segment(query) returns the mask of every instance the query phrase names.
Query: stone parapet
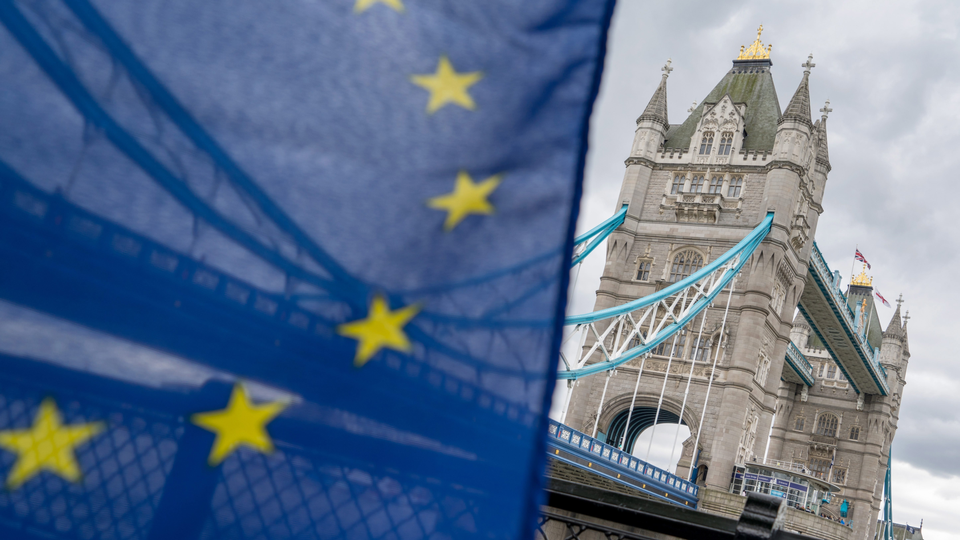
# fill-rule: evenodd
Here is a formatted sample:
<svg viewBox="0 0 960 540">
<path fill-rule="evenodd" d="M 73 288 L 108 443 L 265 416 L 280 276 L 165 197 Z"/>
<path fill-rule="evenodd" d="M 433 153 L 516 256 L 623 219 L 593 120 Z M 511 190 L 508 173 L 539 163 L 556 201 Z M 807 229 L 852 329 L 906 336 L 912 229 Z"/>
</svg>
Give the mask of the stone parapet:
<svg viewBox="0 0 960 540">
<path fill-rule="evenodd" d="M 725 517 L 738 518 L 743 511 L 746 501 L 744 496 L 710 488 L 701 488 L 700 493 L 700 501 L 698 509 L 704 512 Z"/>
<path fill-rule="evenodd" d="M 847 526 L 819 516 L 793 508 L 786 508 L 786 519 L 784 525 L 784 529 L 791 531 L 826 540 L 847 540 L 853 538 L 854 534 L 853 529 Z"/>
</svg>

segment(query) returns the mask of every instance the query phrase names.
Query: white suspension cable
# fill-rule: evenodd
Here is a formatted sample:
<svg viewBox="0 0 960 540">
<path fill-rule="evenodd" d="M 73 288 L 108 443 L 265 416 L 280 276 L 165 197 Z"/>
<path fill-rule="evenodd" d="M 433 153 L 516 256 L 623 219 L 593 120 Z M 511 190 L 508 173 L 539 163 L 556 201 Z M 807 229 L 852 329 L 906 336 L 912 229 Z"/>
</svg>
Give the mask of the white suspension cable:
<svg viewBox="0 0 960 540">
<path fill-rule="evenodd" d="M 649 456 L 652 446 L 653 437 L 655 436 L 656 426 L 658 420 L 666 385 L 668 378 L 672 361 L 676 347 L 676 342 L 680 332 L 674 334 L 673 343 L 671 347 L 671 352 L 669 356 L 663 383 L 655 417 L 645 459 L 644 461 L 649 462 Z"/>
<path fill-rule="evenodd" d="M 668 465 L 672 467 L 673 460 L 681 426 L 683 421 L 683 416 L 685 409 L 685 405 L 687 400 L 697 358 L 702 342 L 702 335 L 705 323 L 707 313 L 709 308 L 705 308 L 701 315 L 701 323 L 696 341 L 694 343 L 694 353 L 691 362 L 690 371 L 688 375 L 688 379 L 684 394 L 680 411 L 679 421 L 677 425 L 674 442 L 671 448 L 671 456 Z"/>
<path fill-rule="evenodd" d="M 605 396 L 610 379 L 612 375 L 613 371 L 612 370 L 607 372 L 607 377 L 605 381 L 603 390 L 597 412 L 593 430 L 591 437 L 596 438 L 596 434 L 597 432 L 600 419 L 600 415 L 602 411 L 602 407 L 605 399 Z"/>
<path fill-rule="evenodd" d="M 729 310 L 730 303 L 734 292 L 736 276 L 730 282 L 730 288 L 722 322 L 719 336 L 717 349 L 714 358 L 705 398 L 704 405 L 697 431 L 697 435 L 693 449 L 694 459 L 699 467 L 698 458 L 698 448 L 706 409 L 709 403 L 709 397 L 715 372 L 716 364 L 722 349 L 725 348 L 724 336 L 725 324 Z M 688 481 L 695 482 L 692 476 L 696 467 L 691 466 Z"/>
<path fill-rule="evenodd" d="M 567 392 L 565 398 L 564 406 L 561 413 L 560 423 L 565 423 L 567 412 L 572 394 L 573 388 L 576 381 L 572 380 L 567 380 Z"/>
<path fill-rule="evenodd" d="M 625 444 L 632 416 L 632 411 L 634 410 L 636 398 L 639 386 L 640 379 L 642 375 L 645 363 L 645 361 L 650 354 L 644 354 L 641 359 L 641 363 L 637 378 L 633 395 L 623 435 L 621 438 L 619 446 L 620 450 L 624 450 L 624 444 Z M 632 448 L 626 451 L 632 455 Z"/>
<path fill-rule="evenodd" d="M 563 411 L 561 417 L 561 423 L 565 423 L 566 418 L 574 386 L 575 380 L 571 379 L 568 385 L 568 391 L 567 395 L 565 399 L 565 403 Z M 581 337 L 578 350 L 582 351 L 586 338 L 586 332 L 581 328 L 580 335 L 581 333 Z"/>
<path fill-rule="evenodd" d="M 595 438 L 598 428 L 608 384 L 610 379 L 615 374 L 616 369 L 607 372 L 608 374 L 606 382 L 605 380 L 604 388 L 597 411 L 592 437 Z M 614 345 L 613 349 L 616 350 L 619 348 L 619 344 L 623 328 L 623 320 L 621 319 L 617 324 L 617 328 L 614 340 Z"/>
</svg>

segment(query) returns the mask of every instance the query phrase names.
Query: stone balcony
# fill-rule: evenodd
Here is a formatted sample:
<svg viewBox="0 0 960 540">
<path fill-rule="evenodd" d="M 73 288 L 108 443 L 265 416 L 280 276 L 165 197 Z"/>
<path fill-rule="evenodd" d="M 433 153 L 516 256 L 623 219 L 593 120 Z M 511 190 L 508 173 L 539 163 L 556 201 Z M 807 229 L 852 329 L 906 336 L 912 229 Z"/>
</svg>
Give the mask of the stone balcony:
<svg viewBox="0 0 960 540">
<path fill-rule="evenodd" d="M 667 210 L 674 210 L 678 222 L 685 222 L 715 224 L 719 219 L 721 211 L 735 211 L 738 218 L 742 210 L 742 199 L 725 198 L 719 193 L 681 193 L 674 195 L 664 195 L 660 205 L 660 214 Z"/>
</svg>

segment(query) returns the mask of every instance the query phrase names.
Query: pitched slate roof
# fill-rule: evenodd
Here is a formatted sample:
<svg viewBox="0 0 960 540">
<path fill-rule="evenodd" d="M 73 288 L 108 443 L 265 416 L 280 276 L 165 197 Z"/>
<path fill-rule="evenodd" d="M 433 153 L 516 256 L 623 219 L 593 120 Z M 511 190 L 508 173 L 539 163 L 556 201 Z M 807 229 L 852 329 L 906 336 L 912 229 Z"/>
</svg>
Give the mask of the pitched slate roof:
<svg viewBox="0 0 960 540">
<path fill-rule="evenodd" d="M 770 69 L 772 63 L 768 60 L 734 61 L 731 69 L 682 124 L 671 126 L 666 135 L 665 148 L 690 148 L 691 139 L 702 116 L 705 107 L 709 107 L 719 102 L 725 95 L 729 94 L 733 103 L 746 103 L 745 120 L 745 129 L 747 136 L 742 147 L 747 150 L 772 150 L 776 133 L 777 123 L 782 115 Z"/>
</svg>

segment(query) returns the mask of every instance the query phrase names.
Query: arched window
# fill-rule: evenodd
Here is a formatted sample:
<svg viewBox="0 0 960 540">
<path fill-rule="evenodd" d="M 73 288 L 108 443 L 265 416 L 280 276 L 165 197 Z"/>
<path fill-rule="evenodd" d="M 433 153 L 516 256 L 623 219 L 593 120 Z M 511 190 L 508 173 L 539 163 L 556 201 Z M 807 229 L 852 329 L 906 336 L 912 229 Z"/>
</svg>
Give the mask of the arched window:
<svg viewBox="0 0 960 540">
<path fill-rule="evenodd" d="M 836 372 L 837 372 L 837 368 L 835 364 L 832 363 L 828 365 L 827 371 L 826 378 L 831 379 L 835 378 Z"/>
<path fill-rule="evenodd" d="M 851 427 L 849 439 L 852 440 L 859 440 L 860 432 L 860 427 L 858 426 L 855 426 Z"/>
<path fill-rule="evenodd" d="M 834 415 L 830 413 L 824 413 L 819 418 L 817 424 L 816 434 L 828 437 L 836 437 L 838 425 L 838 418 Z"/>
<path fill-rule="evenodd" d="M 708 132 L 704 132 L 699 153 L 702 155 L 711 153 L 713 143 L 714 139 L 714 133 L 709 131 Z"/>
<path fill-rule="evenodd" d="M 689 357 L 695 361 L 709 361 L 711 356 L 712 340 L 709 336 L 703 336 L 699 339 L 694 339 Z"/>
<path fill-rule="evenodd" d="M 723 178 L 719 176 L 715 176 L 711 178 L 709 186 L 709 194 L 720 194 L 723 182 Z"/>
<path fill-rule="evenodd" d="M 721 136 L 721 140 L 718 150 L 718 155 L 729 155 L 731 149 L 733 136 L 733 132 L 723 132 Z"/>
<path fill-rule="evenodd" d="M 703 175 L 696 175 L 692 177 L 690 193 L 701 193 L 704 184 L 705 178 Z"/>
<path fill-rule="evenodd" d="M 679 175 L 675 175 L 671 188 L 671 194 L 677 194 L 682 192 L 683 187 L 685 179 L 685 176 L 677 174 Z"/>
<path fill-rule="evenodd" d="M 794 430 L 803 432 L 805 420 L 804 417 L 797 417 L 796 420 Z"/>
<path fill-rule="evenodd" d="M 652 259 L 639 259 L 638 261 L 636 281 L 641 281 L 645 281 L 644 282 L 649 280 L 650 271 L 652 263 Z"/>
<path fill-rule="evenodd" d="M 672 263 L 669 278 L 669 282 L 677 282 L 689 276 L 702 268 L 703 264 L 703 258 L 700 253 L 692 249 L 688 249 L 676 254 Z"/>
<path fill-rule="evenodd" d="M 733 177 L 730 181 L 728 188 L 728 197 L 738 197 L 740 196 L 743 183 L 742 177 Z"/>
</svg>

